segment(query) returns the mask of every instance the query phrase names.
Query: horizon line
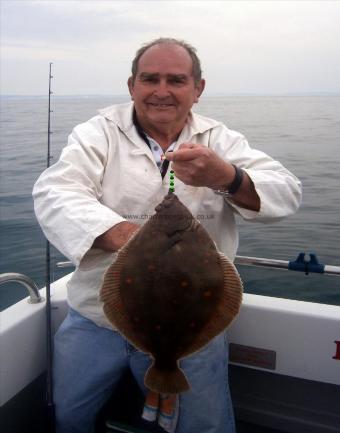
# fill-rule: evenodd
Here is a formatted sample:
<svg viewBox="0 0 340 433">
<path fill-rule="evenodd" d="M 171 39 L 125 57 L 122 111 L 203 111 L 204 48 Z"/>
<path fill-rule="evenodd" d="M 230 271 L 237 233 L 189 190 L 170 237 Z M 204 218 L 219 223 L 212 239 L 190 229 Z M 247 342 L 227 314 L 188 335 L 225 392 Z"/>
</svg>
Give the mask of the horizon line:
<svg viewBox="0 0 340 433">
<path fill-rule="evenodd" d="M 201 96 L 202 99 L 212 97 L 223 97 L 246 96 L 264 96 L 262 97 L 271 96 L 282 96 L 280 97 L 289 96 L 340 96 L 340 91 L 318 91 L 310 92 L 272 92 L 268 93 L 262 92 L 241 92 L 219 93 L 208 93 Z M 53 98 L 64 97 L 80 97 L 89 98 L 93 97 L 120 98 L 130 98 L 130 94 L 113 94 L 91 93 L 81 93 L 59 94 L 53 93 Z M 15 94 L 9 93 L 7 94 L 0 94 L 0 98 L 23 97 L 48 97 L 48 94 Z"/>
</svg>

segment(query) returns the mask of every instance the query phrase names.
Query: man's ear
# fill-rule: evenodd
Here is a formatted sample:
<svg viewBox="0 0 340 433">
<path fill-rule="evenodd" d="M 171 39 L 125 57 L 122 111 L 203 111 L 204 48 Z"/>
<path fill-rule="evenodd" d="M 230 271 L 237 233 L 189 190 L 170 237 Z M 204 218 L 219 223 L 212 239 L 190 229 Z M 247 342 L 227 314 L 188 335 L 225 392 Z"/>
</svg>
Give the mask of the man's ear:
<svg viewBox="0 0 340 433">
<path fill-rule="evenodd" d="M 196 95 L 195 102 L 198 102 L 199 98 L 203 92 L 205 87 L 205 80 L 203 79 L 201 79 L 199 83 L 196 86 Z"/>
<path fill-rule="evenodd" d="M 131 77 L 133 76 L 129 77 L 127 83 L 130 95 L 131 95 L 131 99 L 133 100 L 133 77 Z"/>
</svg>

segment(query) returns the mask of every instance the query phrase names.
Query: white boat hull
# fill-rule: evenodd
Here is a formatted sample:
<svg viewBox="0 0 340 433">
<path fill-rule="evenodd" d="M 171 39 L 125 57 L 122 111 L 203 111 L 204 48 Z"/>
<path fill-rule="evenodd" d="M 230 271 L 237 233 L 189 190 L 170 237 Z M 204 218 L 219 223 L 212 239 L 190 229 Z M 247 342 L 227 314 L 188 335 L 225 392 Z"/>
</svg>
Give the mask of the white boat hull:
<svg viewBox="0 0 340 433">
<path fill-rule="evenodd" d="M 243 419 L 264 425 L 274 426 L 288 432 L 313 433 L 340 432 L 340 417 L 338 407 L 340 407 L 340 306 L 334 306 L 245 294 L 240 314 L 228 331 L 230 345 L 231 371 L 231 386 L 237 416 Z M 1 313 L 0 394 L 0 406 L 5 407 L 20 394 L 22 390 L 44 373 L 46 367 L 45 302 L 37 304 L 29 304 L 26 299 L 10 307 Z M 51 285 L 51 294 L 53 333 L 57 329 L 67 313 L 66 284 L 70 274 Z M 40 293 L 44 297 L 44 288 Z"/>
</svg>

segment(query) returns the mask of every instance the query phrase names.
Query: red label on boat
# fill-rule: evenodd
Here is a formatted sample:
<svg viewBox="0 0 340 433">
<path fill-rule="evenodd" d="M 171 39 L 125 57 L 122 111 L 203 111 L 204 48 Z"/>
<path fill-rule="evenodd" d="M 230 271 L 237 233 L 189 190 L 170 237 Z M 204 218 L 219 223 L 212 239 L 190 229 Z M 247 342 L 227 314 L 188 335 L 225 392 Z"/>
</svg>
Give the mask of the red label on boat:
<svg viewBox="0 0 340 433">
<path fill-rule="evenodd" d="M 336 345 L 336 353 L 334 357 L 333 355 L 333 359 L 335 359 L 340 360 L 340 341 L 334 341 Z"/>
</svg>

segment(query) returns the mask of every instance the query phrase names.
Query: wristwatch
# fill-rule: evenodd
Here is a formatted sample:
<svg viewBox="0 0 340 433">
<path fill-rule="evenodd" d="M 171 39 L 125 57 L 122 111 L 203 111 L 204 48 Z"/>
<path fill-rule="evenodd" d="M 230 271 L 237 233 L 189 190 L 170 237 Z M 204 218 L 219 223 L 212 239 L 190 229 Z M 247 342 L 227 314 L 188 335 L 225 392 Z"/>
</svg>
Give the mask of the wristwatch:
<svg viewBox="0 0 340 433">
<path fill-rule="evenodd" d="M 222 189 L 214 190 L 215 193 L 219 195 L 228 196 L 235 194 L 238 190 L 242 183 L 244 174 L 243 170 L 238 167 L 234 164 L 232 164 L 235 170 L 235 175 L 233 180 L 231 184 L 224 189 Z"/>
</svg>

